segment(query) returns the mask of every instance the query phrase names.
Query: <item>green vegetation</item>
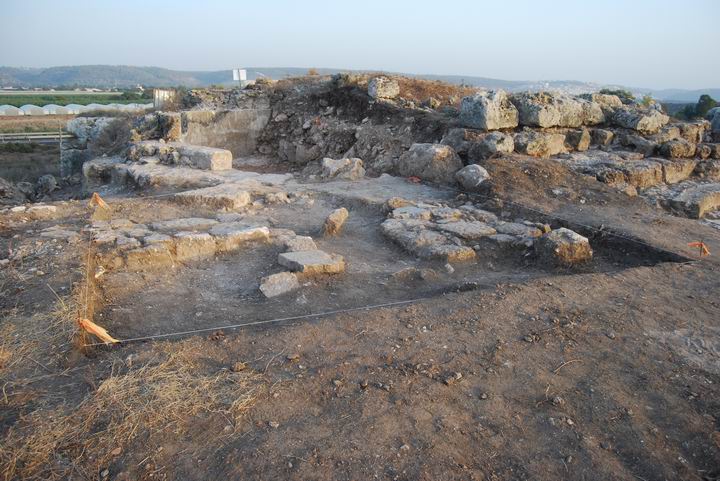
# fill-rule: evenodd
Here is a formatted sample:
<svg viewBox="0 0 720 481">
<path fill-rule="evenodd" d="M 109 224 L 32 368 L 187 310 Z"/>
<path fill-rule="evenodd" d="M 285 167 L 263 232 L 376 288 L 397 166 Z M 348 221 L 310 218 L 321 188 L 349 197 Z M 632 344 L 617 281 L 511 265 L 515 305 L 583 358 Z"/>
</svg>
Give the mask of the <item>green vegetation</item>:
<svg viewBox="0 0 720 481">
<path fill-rule="evenodd" d="M 87 105 L 92 103 L 103 104 L 107 104 L 116 103 L 120 104 L 137 103 L 146 103 L 149 101 L 145 96 L 135 92 L 119 92 L 113 95 L 103 94 L 82 93 L 74 94 L 63 94 L 41 93 L 34 95 L 0 94 L 0 105 L 8 104 L 18 107 L 28 104 L 39 106 L 51 104 L 63 105 L 74 104 Z"/>
<path fill-rule="evenodd" d="M 674 116 L 680 119 L 689 120 L 701 118 L 704 118 L 709 110 L 720 105 L 720 104 L 710 96 L 706 94 L 700 96 L 696 104 L 688 104 Z"/>
<path fill-rule="evenodd" d="M 610 89 L 604 88 L 599 91 L 600 94 L 614 95 L 618 96 L 623 103 L 631 103 L 635 101 L 634 95 L 630 92 L 626 90 L 618 89 Z"/>
<path fill-rule="evenodd" d="M 0 143 L 0 153 L 30 153 L 34 152 L 38 145 L 34 143 L 22 143 L 11 142 L 7 143 Z"/>
<path fill-rule="evenodd" d="M 640 102 L 640 104 L 646 107 L 648 107 L 656 102 L 650 94 L 645 94 L 647 95 L 644 95 Z"/>
</svg>

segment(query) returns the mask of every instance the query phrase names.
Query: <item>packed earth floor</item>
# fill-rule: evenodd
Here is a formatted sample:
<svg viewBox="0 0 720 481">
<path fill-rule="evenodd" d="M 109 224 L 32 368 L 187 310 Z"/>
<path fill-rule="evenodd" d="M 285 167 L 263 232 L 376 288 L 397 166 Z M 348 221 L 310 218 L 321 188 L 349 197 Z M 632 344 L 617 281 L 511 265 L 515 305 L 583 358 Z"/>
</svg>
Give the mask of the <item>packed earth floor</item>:
<svg viewBox="0 0 720 481">
<path fill-rule="evenodd" d="M 712 223 L 679 216 L 583 174 L 556 159 L 522 155 L 485 161 L 493 188 L 480 191 L 401 175 L 343 177 L 336 172 L 356 170 L 360 164 L 324 162 L 301 170 L 272 156 L 232 156 L 232 168 L 213 169 L 216 151 L 184 151 L 185 165 L 153 161 L 159 145 L 139 142 L 140 159 L 129 162 L 101 159 L 85 172 L 85 189 L 101 198 L 42 202 L 4 209 L 1 220 L 0 324 L 0 465 L 4 479 L 143 480 L 283 479 L 304 480 L 712 480 L 720 478 L 720 264 L 720 232 Z M 584 262 L 557 262 L 556 252 L 542 249 L 552 234 L 569 230 L 588 242 L 593 251 L 571 251 Z M 89 320 L 121 343 L 101 343 L 104 338 L 78 329 L 78 320 Z M 574 245 L 578 236 L 560 239 Z"/>
</svg>

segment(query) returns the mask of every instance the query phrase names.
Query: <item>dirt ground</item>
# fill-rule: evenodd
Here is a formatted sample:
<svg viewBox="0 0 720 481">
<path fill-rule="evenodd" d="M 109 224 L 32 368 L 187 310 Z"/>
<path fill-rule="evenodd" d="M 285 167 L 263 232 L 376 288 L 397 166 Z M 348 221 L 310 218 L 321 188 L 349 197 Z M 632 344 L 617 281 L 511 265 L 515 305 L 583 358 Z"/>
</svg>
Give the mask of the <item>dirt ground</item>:
<svg viewBox="0 0 720 481">
<path fill-rule="evenodd" d="M 0 177 L 15 183 L 20 182 L 29 182 L 34 183 L 41 176 L 46 174 L 59 175 L 60 157 L 60 150 L 58 145 L 26 144 L 12 144 L 29 151 L 13 151 L 0 145 Z"/>
<path fill-rule="evenodd" d="M 1 337 L 0 342 L 0 462 L 5 479 L 190 480 L 234 479 L 393 480 L 712 480 L 720 478 L 720 365 L 719 232 L 692 220 L 672 217 L 638 199 L 631 199 L 561 169 L 554 161 L 526 160 L 489 166 L 494 179 L 495 211 L 519 211 L 513 200 L 553 214 L 549 222 L 608 229 L 623 237 L 598 234 L 591 240 L 597 256 L 593 264 L 579 269 L 544 268 L 521 255 L 492 253 L 449 273 L 443 265 L 413 258 L 380 237 L 377 226 L 385 216 L 378 208 L 353 205 L 347 230 L 332 240 L 317 236 L 321 219 L 339 202 L 335 196 L 319 196 L 311 210 L 292 204 L 268 209 L 274 225 L 315 237 L 320 248 L 346 256 L 348 273 L 314 280 L 296 296 L 264 301 L 256 292 L 257 280 L 275 269 L 273 246 L 252 246 L 238 254 L 146 273 L 108 272 L 85 291 L 86 240 L 51 241 L 39 234 L 54 224 L 79 232 L 91 216 L 85 201 L 59 202 L 57 216 L 42 221 L 8 214 L 0 238 L 3 256 L 21 250 L 25 255 L 0 270 Z M 88 315 L 119 338 L 198 328 L 211 329 L 200 334 L 82 349 L 74 325 L 76 315 Z M 145 223 L 163 219 L 213 214 L 166 201 L 108 198 L 115 216 Z M 392 274 L 404 266 L 434 270 L 436 278 L 417 281 L 392 281 Z M 313 316 L 337 309 L 409 299 L 417 301 L 397 306 Z M 236 329 L 214 327 L 297 315 L 309 317 Z M 687 243 L 703 239 L 713 255 L 700 259 Z M 568 191 L 560 196 L 537 186 L 539 181 Z"/>
<path fill-rule="evenodd" d="M 45 115 L 41 117 L 35 116 L 0 116 L 0 133 L 37 132 L 46 132 L 57 131 L 64 128 L 68 120 L 72 119 L 76 115 Z"/>
</svg>

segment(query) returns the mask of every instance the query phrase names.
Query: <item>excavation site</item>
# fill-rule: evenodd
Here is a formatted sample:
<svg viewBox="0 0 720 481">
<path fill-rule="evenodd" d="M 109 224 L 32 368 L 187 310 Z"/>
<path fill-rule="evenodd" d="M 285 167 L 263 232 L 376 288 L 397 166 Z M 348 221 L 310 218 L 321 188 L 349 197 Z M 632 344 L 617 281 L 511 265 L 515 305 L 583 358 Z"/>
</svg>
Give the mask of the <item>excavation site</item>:
<svg viewBox="0 0 720 481">
<path fill-rule="evenodd" d="M 230 479 L 345 480 L 720 480 L 720 288 L 720 106 L 698 120 L 680 120 L 659 105 L 610 93 L 568 94 L 549 91 L 504 92 L 388 74 L 337 74 L 254 80 L 241 87 L 166 90 L 151 110 L 88 113 L 63 117 L 57 166 L 32 163 L 37 182 L 0 180 L 0 474 L 4 480 L 199 480 Z"/>
</svg>

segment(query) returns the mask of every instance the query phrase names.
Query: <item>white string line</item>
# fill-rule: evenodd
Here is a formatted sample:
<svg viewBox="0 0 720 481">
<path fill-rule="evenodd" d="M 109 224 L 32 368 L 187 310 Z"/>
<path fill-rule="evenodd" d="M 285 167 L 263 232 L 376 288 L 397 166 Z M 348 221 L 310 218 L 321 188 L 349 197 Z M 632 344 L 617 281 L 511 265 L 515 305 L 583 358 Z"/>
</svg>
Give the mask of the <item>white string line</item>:
<svg viewBox="0 0 720 481">
<path fill-rule="evenodd" d="M 252 326 L 288 321 L 316 318 L 345 313 L 400 306 L 433 299 L 436 297 L 422 297 L 408 300 L 396 301 L 385 303 L 351 308 L 347 308 L 302 315 L 264 320 L 228 325 L 204 328 L 153 335 L 143 336 L 119 340 L 118 343 L 107 343 L 103 342 L 84 344 L 83 347 L 90 347 L 103 345 L 120 344 L 140 341 L 194 334 L 198 333 L 233 329 Z"/>
</svg>

